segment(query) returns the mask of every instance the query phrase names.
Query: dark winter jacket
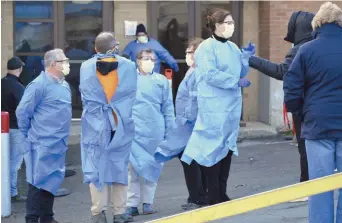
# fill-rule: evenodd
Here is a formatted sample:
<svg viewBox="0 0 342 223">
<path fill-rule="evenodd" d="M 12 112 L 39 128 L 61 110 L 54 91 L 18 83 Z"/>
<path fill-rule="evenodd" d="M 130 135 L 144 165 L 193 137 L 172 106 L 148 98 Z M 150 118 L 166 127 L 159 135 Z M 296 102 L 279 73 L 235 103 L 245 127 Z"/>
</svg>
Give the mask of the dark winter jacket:
<svg viewBox="0 0 342 223">
<path fill-rule="evenodd" d="M 307 139 L 315 140 L 316 139 L 335 139 L 342 140 L 342 27 L 336 24 L 326 24 L 315 30 L 315 39 L 301 46 L 288 71 L 284 77 L 284 85 L 285 101 L 288 111 L 301 116 L 303 120 L 301 137 Z"/>
<path fill-rule="evenodd" d="M 274 63 L 268 60 L 259 57 L 253 56 L 249 59 L 249 66 L 263 73 L 268 76 L 269 76 L 278 80 L 282 80 L 284 76 L 292 62 L 300 46 L 312 39 L 312 29 L 311 22 L 314 16 L 314 14 L 307 12 L 298 11 L 293 13 L 289 21 L 288 26 L 288 31 L 287 36 L 283 39 L 289 42 L 294 44 L 294 47 L 290 49 L 285 58 L 283 62 L 279 64 L 278 63 Z"/>
</svg>

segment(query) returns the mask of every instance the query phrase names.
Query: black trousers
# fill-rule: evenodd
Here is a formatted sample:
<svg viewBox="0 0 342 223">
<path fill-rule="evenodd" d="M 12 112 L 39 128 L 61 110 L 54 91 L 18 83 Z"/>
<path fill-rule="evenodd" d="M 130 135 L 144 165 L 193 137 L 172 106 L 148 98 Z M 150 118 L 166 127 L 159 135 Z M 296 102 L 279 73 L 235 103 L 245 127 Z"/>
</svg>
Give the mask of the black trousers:
<svg viewBox="0 0 342 223">
<path fill-rule="evenodd" d="M 200 205 L 206 205 L 208 204 L 206 191 L 207 189 L 206 181 L 204 177 L 204 175 L 203 168 L 194 160 L 193 160 L 190 165 L 182 161 L 181 162 L 183 168 L 186 184 L 189 193 L 188 202 L 189 203 L 194 203 Z M 178 155 L 179 159 L 181 158 L 182 154 L 182 153 Z"/>
<path fill-rule="evenodd" d="M 300 182 L 303 182 L 309 180 L 308 169 L 308 164 L 306 151 L 305 140 L 300 137 L 301 133 L 301 123 L 302 125 L 301 117 L 300 117 L 293 115 L 292 116 L 293 118 L 296 135 L 297 140 L 298 144 L 298 149 L 300 156 L 300 165 L 301 171 Z"/>
<path fill-rule="evenodd" d="M 231 200 L 230 199 L 226 193 L 227 183 L 227 182 L 229 175 L 231 163 L 233 152 L 229 151 L 226 157 L 216 164 L 210 167 L 203 167 L 207 182 L 208 190 L 208 199 L 209 205 L 212 205 L 224 202 Z"/>
<path fill-rule="evenodd" d="M 53 214 L 54 216 L 53 209 L 54 199 L 54 195 L 51 193 L 42 189 L 39 189 L 34 186 L 30 184 L 29 183 L 26 205 L 26 223 L 39 223 L 37 222 L 44 223 L 49 222 L 53 220 Z"/>
</svg>

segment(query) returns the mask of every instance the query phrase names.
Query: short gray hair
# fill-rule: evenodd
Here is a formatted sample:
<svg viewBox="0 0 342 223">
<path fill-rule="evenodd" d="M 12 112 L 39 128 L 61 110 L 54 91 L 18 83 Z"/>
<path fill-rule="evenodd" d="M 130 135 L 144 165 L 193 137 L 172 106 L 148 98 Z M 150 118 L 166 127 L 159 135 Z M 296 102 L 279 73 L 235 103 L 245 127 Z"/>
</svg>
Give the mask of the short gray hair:
<svg viewBox="0 0 342 223">
<path fill-rule="evenodd" d="M 144 49 L 138 52 L 136 56 L 137 59 L 141 59 L 143 54 L 143 53 L 152 54 L 155 56 L 155 55 L 154 51 L 150 48 L 146 48 L 148 49 Z"/>
<path fill-rule="evenodd" d="M 64 56 L 64 53 L 62 49 L 57 48 L 46 52 L 44 58 L 44 62 L 45 68 L 47 68 L 51 67 L 54 62 L 58 60 L 63 59 L 62 56 L 63 54 Z"/>
<path fill-rule="evenodd" d="M 313 30 L 314 30 L 324 25 L 324 24 L 333 23 L 334 23 L 342 27 L 342 9 L 335 4 L 334 4 L 330 2 L 325 2 L 327 3 L 322 4 L 319 10 L 313 19 L 312 24 Z"/>
<path fill-rule="evenodd" d="M 102 32 L 96 37 L 95 42 L 95 47 L 98 52 L 103 54 L 113 49 L 116 45 L 116 41 L 114 36 L 113 33 L 109 32 Z"/>
</svg>

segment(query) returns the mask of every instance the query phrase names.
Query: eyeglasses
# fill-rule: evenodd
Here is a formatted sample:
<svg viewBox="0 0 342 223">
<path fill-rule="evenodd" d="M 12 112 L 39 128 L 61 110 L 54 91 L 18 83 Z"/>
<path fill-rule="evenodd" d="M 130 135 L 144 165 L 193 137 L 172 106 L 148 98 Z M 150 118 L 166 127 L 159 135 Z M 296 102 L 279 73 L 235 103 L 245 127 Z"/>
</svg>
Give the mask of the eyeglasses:
<svg viewBox="0 0 342 223">
<path fill-rule="evenodd" d="M 156 60 L 156 59 L 152 57 L 148 57 L 147 55 L 147 57 L 146 56 L 138 58 L 138 59 L 145 61 L 151 60 L 151 61 L 155 62 Z"/>
<path fill-rule="evenodd" d="M 57 60 L 54 62 L 65 63 L 69 63 L 69 59 L 67 57 L 66 59 L 61 60 Z"/>
<path fill-rule="evenodd" d="M 234 25 L 236 23 L 233 21 L 225 21 L 220 24 L 223 24 Z"/>
</svg>

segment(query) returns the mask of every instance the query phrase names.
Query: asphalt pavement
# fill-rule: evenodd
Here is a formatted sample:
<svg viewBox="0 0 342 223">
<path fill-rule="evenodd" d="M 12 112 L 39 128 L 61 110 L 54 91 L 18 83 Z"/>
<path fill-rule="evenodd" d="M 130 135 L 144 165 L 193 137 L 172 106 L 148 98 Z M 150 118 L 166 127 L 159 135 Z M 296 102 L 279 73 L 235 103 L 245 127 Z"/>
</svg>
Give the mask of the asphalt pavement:
<svg viewBox="0 0 342 223">
<path fill-rule="evenodd" d="M 299 182 L 299 155 L 295 146 L 291 145 L 291 141 L 286 141 L 276 138 L 270 139 L 244 141 L 239 144 L 239 157 L 233 157 L 232 165 L 227 190 L 229 196 L 234 199 L 262 192 L 284 186 L 293 184 Z M 55 215 L 55 219 L 62 223 L 91 223 L 89 186 L 82 183 L 82 179 L 80 153 L 79 145 L 73 145 L 68 149 L 67 160 L 68 168 L 76 170 L 77 174 L 74 176 L 66 178 L 62 186 L 71 190 L 71 194 L 64 197 L 56 198 L 54 207 Z M 187 194 L 182 167 L 178 160 L 174 159 L 166 164 L 157 189 L 154 207 L 158 213 L 153 215 L 141 216 L 135 217 L 135 222 L 144 222 L 154 219 L 176 214 L 182 212 L 181 205 L 186 202 Z M 214 222 L 235 223 L 249 222 L 258 223 L 292 222 L 301 223 L 308 222 L 307 217 L 307 202 L 300 203 L 287 203 L 270 207 L 221 220 Z M 25 204 L 12 204 L 12 215 L 8 218 L 2 218 L 2 223 L 23 223 L 25 214 Z M 108 222 L 112 222 L 110 209 L 107 213 L 108 217 Z"/>
</svg>

